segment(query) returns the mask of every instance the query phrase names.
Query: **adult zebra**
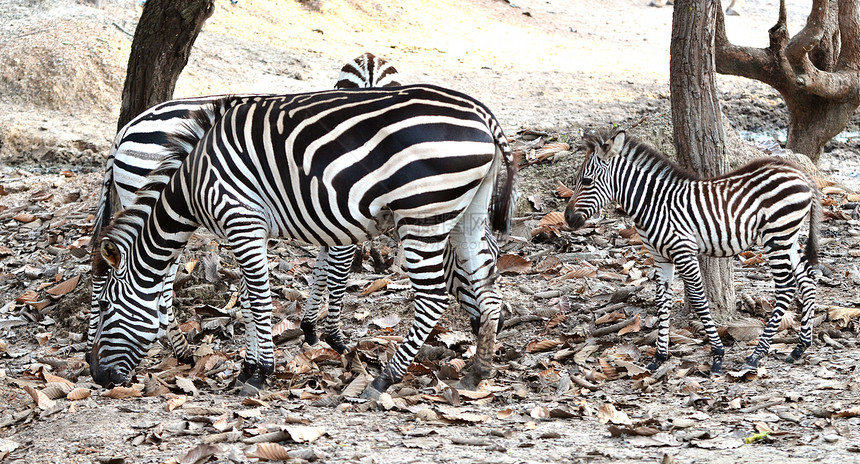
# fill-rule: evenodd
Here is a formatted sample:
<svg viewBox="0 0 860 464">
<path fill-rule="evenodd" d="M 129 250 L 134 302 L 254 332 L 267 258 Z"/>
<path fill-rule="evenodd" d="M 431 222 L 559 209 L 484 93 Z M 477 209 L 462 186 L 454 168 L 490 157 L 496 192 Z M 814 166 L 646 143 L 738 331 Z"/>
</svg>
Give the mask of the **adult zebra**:
<svg viewBox="0 0 860 464">
<path fill-rule="evenodd" d="M 632 218 L 647 250 L 651 253 L 657 266 L 657 298 L 659 309 L 659 325 L 656 354 L 648 368 L 653 371 L 668 357 L 669 317 L 672 300 L 669 292 L 676 268 L 684 284 L 688 300 L 703 322 L 712 350 L 712 374 L 721 372 L 724 349 L 713 322 L 703 290 L 697 255 L 734 256 L 758 242 L 762 245 L 771 267 L 776 286 L 776 304 L 756 348 L 746 361 L 744 370 L 756 368 L 760 359 L 768 353 L 772 338 L 799 285 L 802 302 L 802 324 L 800 341 L 785 361 L 796 362 L 811 343 L 813 309 L 816 291 L 809 266 L 817 264 L 817 246 L 821 209 L 819 194 L 809 176 L 789 161 L 777 158 L 760 158 L 728 174 L 704 180 L 680 168 L 651 147 L 617 129 L 587 134 L 582 138 L 587 150 L 586 157 L 574 180 L 574 195 L 566 209 L 566 221 L 573 228 L 581 227 L 587 218 L 608 202 L 616 201 Z M 801 225 L 808 215 L 810 222 L 805 254 L 798 242 Z"/>
<path fill-rule="evenodd" d="M 471 387 L 489 374 L 501 302 L 494 288 L 495 262 L 484 234 L 489 206 L 493 205 L 491 220 L 494 230 L 508 230 L 517 165 L 498 122 L 484 105 L 463 94 L 435 86 L 421 85 L 387 89 L 320 92 L 255 99 L 228 109 L 176 169 L 171 158 L 166 171 L 151 174 L 152 183 L 139 191 L 136 203 L 118 215 L 102 236 L 98 266 L 107 267 L 99 322 L 91 354 L 92 377 L 102 385 L 125 382 L 147 347 L 167 325 L 160 300 L 163 282 L 192 232 L 201 224 L 231 245 L 244 277 L 241 306 L 248 322 L 245 359 L 240 380 L 254 387 L 261 386 L 274 367 L 270 314 L 271 306 L 265 243 L 269 237 L 291 237 L 319 245 L 346 245 L 368 240 L 394 224 L 405 249 L 407 272 L 415 290 L 415 318 L 410 331 L 380 375 L 362 393 L 372 398 L 399 380 L 447 306 L 442 254 L 448 242 L 468 279 L 481 313 L 482 326 L 472 370 L 461 382 Z M 496 185 L 499 165 L 505 164 L 501 185 Z"/>
<path fill-rule="evenodd" d="M 116 212 L 124 209 L 133 203 L 135 192 L 145 184 L 149 173 L 170 155 L 174 158 L 174 167 L 196 144 L 202 135 L 229 107 L 268 95 L 223 95 L 173 100 L 156 105 L 129 122 L 117 135 L 107 161 L 94 227 L 93 243 L 97 243 L 102 231 Z M 324 338 L 338 352 L 346 351 L 345 341 L 339 325 L 339 315 L 351 258 L 355 249 L 354 245 L 321 247 L 314 268 L 314 281 L 302 319 L 302 327 L 307 343 L 317 344 L 316 326 L 324 292 L 328 289 L 330 306 L 324 326 Z M 366 52 L 344 64 L 334 88 L 344 89 L 399 86 L 397 70 L 388 61 Z M 476 300 L 469 287 L 467 275 L 454 260 L 450 250 L 446 248 L 444 263 L 448 290 L 469 315 L 473 331 L 477 336 L 480 317 Z M 189 363 L 193 361 L 192 350 L 176 323 L 172 307 L 172 285 L 177 269 L 175 265 L 167 277 L 163 295 L 160 300 L 163 307 L 160 313 L 166 317 L 168 339 L 178 359 Z M 105 278 L 97 272 L 93 272 L 87 356 L 89 358 L 99 319 L 99 301 Z M 486 237 L 494 257 L 498 255 L 498 248 L 491 231 L 487 230 Z M 162 175 L 167 166 L 162 166 Z"/>
<path fill-rule="evenodd" d="M 117 133 L 107 160 L 93 231 L 93 243 L 97 243 L 103 229 L 117 211 L 121 211 L 133 203 L 136 191 L 147 183 L 147 176 L 169 156 L 180 159 L 190 152 L 208 128 L 232 106 L 268 95 L 219 95 L 174 100 L 158 104 L 133 119 Z M 313 286 L 303 321 L 313 318 L 314 324 L 307 325 L 306 336 L 311 344 L 316 343 L 315 325 L 326 282 L 332 282 L 330 290 L 332 304 L 338 307 L 348 271 L 341 269 L 348 264 L 347 260 L 354 249 L 354 244 L 341 247 L 324 248 L 319 253 L 315 268 L 321 275 Z M 399 86 L 397 70 L 388 61 L 366 52 L 347 62 L 342 68 L 334 88 L 359 88 Z M 192 350 L 176 323 L 172 307 L 172 283 L 177 270 L 175 265 L 168 276 L 161 301 L 164 308 L 160 312 L 167 317 L 167 335 L 177 357 L 184 362 L 192 362 Z M 91 351 L 99 316 L 99 299 L 106 276 L 93 272 L 87 353 Z M 475 311 L 467 298 L 462 299 L 467 302 L 465 307 L 474 317 Z"/>
</svg>

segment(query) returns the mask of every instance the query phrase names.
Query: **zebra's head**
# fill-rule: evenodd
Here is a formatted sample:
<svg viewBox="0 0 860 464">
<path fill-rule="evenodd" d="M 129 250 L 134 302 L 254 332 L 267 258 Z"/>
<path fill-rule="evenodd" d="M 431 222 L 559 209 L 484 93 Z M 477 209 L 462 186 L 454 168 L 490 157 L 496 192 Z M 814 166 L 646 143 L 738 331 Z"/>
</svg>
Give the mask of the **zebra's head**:
<svg viewBox="0 0 860 464">
<path fill-rule="evenodd" d="M 148 348 L 165 330 L 166 318 L 159 310 L 159 299 L 161 295 L 161 280 L 156 277 L 148 282 L 144 272 L 130 272 L 129 246 L 105 237 L 101 242 L 99 255 L 94 261 L 94 273 L 101 276 L 101 287 L 94 289 L 93 299 L 98 304 L 98 318 L 89 359 L 91 373 L 94 380 L 102 386 L 119 385 L 129 381 L 131 372 L 144 356 Z"/>
<path fill-rule="evenodd" d="M 565 211 L 565 219 L 569 226 L 575 229 L 584 225 L 585 221 L 612 199 L 610 163 L 619 154 L 625 142 L 626 132 L 616 129 L 610 130 L 602 130 L 583 135 L 583 142 L 586 147 L 586 157 L 574 179 L 573 195 Z"/>
<path fill-rule="evenodd" d="M 384 59 L 377 57 L 369 52 L 365 52 L 348 62 L 342 67 L 341 72 L 335 85 L 335 89 L 366 88 L 389 87 L 402 86 L 398 81 L 399 77 L 398 72 L 394 66 Z"/>
</svg>

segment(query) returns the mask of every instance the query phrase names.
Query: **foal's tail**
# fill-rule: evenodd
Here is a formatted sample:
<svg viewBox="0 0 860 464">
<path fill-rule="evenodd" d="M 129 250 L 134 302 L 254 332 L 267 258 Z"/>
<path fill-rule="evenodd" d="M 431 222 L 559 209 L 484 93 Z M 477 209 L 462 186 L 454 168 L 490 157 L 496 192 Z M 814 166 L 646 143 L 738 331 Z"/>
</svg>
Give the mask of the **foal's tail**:
<svg viewBox="0 0 860 464">
<path fill-rule="evenodd" d="M 822 213 L 821 192 L 813 183 L 813 196 L 809 214 L 809 229 L 808 238 L 806 243 L 805 254 L 808 261 L 811 266 L 815 266 L 819 264 L 819 241 Z"/>
</svg>

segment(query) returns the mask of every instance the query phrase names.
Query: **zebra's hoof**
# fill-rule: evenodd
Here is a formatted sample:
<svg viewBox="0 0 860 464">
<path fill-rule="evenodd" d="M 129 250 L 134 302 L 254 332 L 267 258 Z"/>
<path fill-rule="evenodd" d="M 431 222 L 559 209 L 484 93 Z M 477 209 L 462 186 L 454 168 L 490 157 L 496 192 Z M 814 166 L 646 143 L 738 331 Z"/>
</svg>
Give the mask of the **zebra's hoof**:
<svg viewBox="0 0 860 464">
<path fill-rule="evenodd" d="M 360 398 L 365 399 L 369 399 L 378 400 L 382 392 L 376 389 L 372 385 L 368 385 L 365 389 L 360 396 Z"/>
<path fill-rule="evenodd" d="M 810 344 L 799 343 L 792 351 L 785 360 L 786 363 L 793 364 L 799 361 L 806 349 Z"/>
<path fill-rule="evenodd" d="M 311 345 L 315 345 L 320 341 L 316 333 L 316 329 L 315 324 L 306 321 L 302 321 L 300 325 L 301 330 L 303 331 L 305 342 Z"/>
<path fill-rule="evenodd" d="M 350 350 L 344 342 L 343 344 L 342 337 L 328 336 L 324 336 L 324 340 L 332 349 L 336 351 L 340 354 L 345 354 Z"/>
</svg>

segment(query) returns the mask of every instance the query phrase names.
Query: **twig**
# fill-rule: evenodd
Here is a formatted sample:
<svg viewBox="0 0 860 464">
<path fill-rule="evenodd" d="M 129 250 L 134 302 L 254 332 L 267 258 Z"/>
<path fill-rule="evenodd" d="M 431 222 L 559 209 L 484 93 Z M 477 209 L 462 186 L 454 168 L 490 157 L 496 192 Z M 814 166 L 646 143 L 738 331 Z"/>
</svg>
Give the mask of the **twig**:
<svg viewBox="0 0 860 464">
<path fill-rule="evenodd" d="M 591 332 L 591 337 L 598 337 L 612 333 L 616 332 L 631 324 L 636 320 L 636 315 L 620 322 L 613 324 L 609 326 L 602 327 Z"/>
</svg>

